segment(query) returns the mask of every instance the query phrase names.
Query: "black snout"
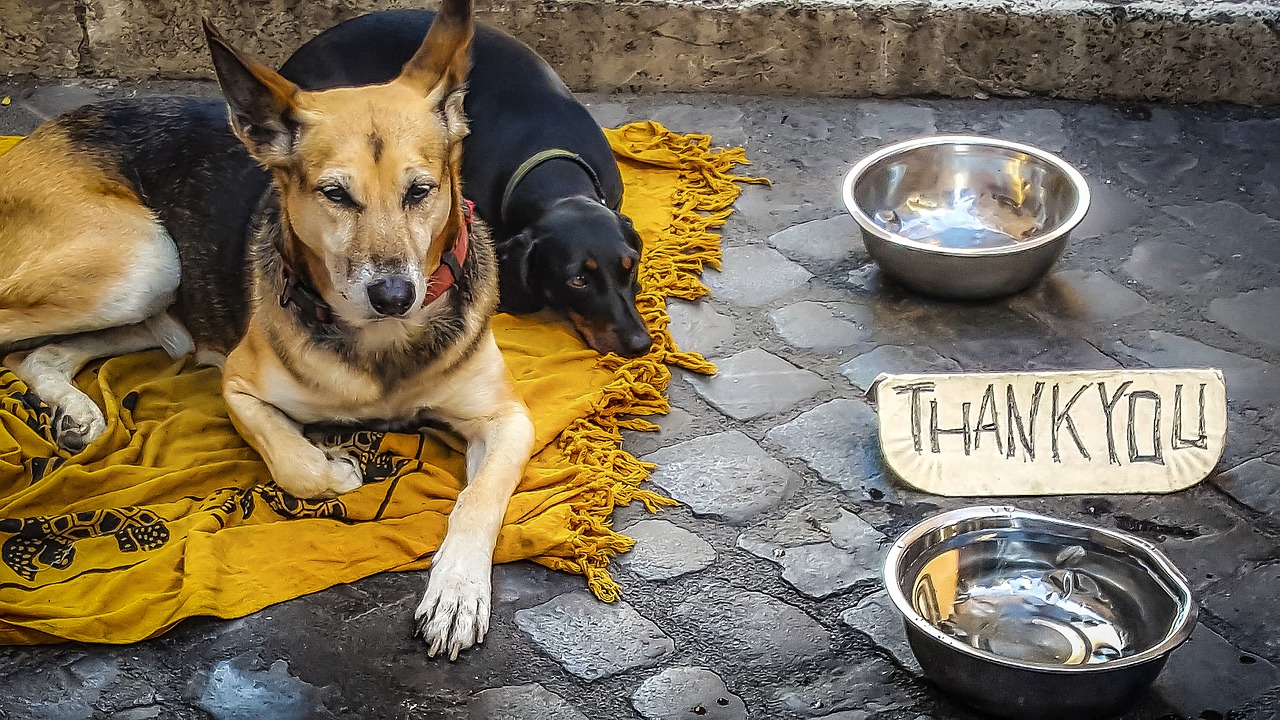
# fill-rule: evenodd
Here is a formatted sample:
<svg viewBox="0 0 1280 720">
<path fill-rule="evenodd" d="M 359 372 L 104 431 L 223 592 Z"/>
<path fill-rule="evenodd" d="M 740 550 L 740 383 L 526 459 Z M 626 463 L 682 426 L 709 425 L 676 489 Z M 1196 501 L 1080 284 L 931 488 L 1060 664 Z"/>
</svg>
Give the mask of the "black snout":
<svg viewBox="0 0 1280 720">
<path fill-rule="evenodd" d="M 373 309 L 380 314 L 386 316 L 400 316 L 406 313 L 414 303 L 416 295 L 416 289 L 414 283 L 408 278 L 396 275 L 392 275 L 377 279 L 367 286 L 367 293 Z"/>
<path fill-rule="evenodd" d="M 617 352 L 625 357 L 638 357 L 648 353 L 652 346 L 652 340 L 645 322 L 635 307 L 633 299 L 629 295 L 622 298 L 625 302 L 621 304 L 622 312 L 615 315 L 613 324 L 617 335 L 619 348 Z"/>
<path fill-rule="evenodd" d="M 622 355 L 626 357 L 638 357 L 648 353 L 652 345 L 652 340 L 647 330 L 643 328 L 620 334 L 619 340 L 622 347 Z"/>
</svg>

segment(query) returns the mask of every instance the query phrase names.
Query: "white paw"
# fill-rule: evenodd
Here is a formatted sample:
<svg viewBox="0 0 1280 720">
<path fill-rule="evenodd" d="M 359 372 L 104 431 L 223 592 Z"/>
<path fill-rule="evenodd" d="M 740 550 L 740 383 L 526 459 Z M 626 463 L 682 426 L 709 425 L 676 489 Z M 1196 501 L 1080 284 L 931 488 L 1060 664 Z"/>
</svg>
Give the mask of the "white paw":
<svg viewBox="0 0 1280 720">
<path fill-rule="evenodd" d="M 313 447 L 308 460 L 299 462 L 287 468 L 272 468 L 275 481 L 285 491 L 298 498 L 308 499 L 331 498 L 360 488 L 363 483 L 363 473 L 358 463 L 352 458 L 345 456 L 330 457 Z"/>
<path fill-rule="evenodd" d="M 106 421 L 102 412 L 89 397 L 80 393 L 65 397 L 58 405 L 53 423 L 56 440 L 60 446 L 73 453 L 78 453 L 106 431 Z"/>
<path fill-rule="evenodd" d="M 450 660 L 455 660 L 460 651 L 482 642 L 489 626 L 491 597 L 491 560 L 487 558 L 476 558 L 470 563 L 453 564 L 450 557 L 442 557 L 443 548 L 433 561 L 425 595 L 415 613 L 417 632 L 428 645 L 428 656 L 447 654 Z"/>
</svg>

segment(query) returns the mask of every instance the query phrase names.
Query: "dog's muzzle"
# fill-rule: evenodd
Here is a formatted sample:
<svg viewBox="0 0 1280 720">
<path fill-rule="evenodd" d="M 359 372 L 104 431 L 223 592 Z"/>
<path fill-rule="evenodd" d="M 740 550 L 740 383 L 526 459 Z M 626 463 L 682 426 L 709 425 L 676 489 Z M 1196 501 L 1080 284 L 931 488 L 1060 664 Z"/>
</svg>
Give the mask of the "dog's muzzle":
<svg viewBox="0 0 1280 720">
<path fill-rule="evenodd" d="M 646 327 L 643 326 L 619 333 L 620 354 L 629 358 L 641 356 L 649 352 L 652 346 L 652 339 Z"/>
<path fill-rule="evenodd" d="M 374 280 L 367 285 L 366 290 L 372 308 L 382 316 L 397 317 L 404 315 L 414 304 L 417 295 L 415 283 L 409 278 L 399 275 L 388 275 Z"/>
</svg>

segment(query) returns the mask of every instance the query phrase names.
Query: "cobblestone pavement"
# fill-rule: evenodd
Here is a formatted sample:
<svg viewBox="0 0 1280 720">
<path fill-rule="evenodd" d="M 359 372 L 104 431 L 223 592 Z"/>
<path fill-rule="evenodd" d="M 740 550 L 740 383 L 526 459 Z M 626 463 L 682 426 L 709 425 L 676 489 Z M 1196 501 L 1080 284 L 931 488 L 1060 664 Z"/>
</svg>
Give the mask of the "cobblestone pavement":
<svg viewBox="0 0 1280 720">
<path fill-rule="evenodd" d="M 969 503 L 910 491 L 881 472 L 865 388 L 883 370 L 1217 366 L 1225 370 L 1230 401 L 1229 441 L 1219 476 L 1176 495 L 1014 499 L 1020 507 L 1134 532 L 1160 545 L 1190 577 L 1203 609 L 1200 626 L 1128 718 L 1280 718 L 1280 457 L 1276 413 L 1280 394 L 1280 113 L 1232 109 L 1122 108 L 1044 101 L 827 101 L 651 95 L 586 97 L 603 125 L 654 117 L 676 130 L 710 132 L 721 145 L 744 145 L 773 188 L 747 187 L 724 233 L 725 265 L 705 277 L 715 296 L 670 307 L 677 340 L 719 362 L 718 377 L 679 375 L 669 388 L 674 407 L 659 433 L 628 435 L 628 449 L 660 464 L 651 482 L 685 504 L 655 516 L 630 508 L 615 516 L 640 542 L 615 568 L 625 598 L 612 606 L 593 601 L 578 578 L 523 564 L 496 568 L 494 629 L 484 646 L 451 663 L 429 660 L 411 633 L 411 613 L 423 583 L 419 573 L 381 575 L 272 607 L 242 620 L 191 620 L 159 639 L 125 647 L 0 648 L 0 718 L 586 718 L 795 718 L 924 720 L 975 717 L 922 680 L 876 577 L 888 539 L 928 514 Z M 1094 191 L 1094 205 L 1052 280 L 1018 297 L 979 306 L 921 300 L 880 280 L 839 203 L 838 182 L 853 161 L 877 146 L 920 133 L 973 131 L 1026 141 L 1059 153 L 1084 171 Z M 0 110 L 0 130 L 28 130 L 38 117 L 119 88 L 9 88 L 15 103 Z"/>
</svg>

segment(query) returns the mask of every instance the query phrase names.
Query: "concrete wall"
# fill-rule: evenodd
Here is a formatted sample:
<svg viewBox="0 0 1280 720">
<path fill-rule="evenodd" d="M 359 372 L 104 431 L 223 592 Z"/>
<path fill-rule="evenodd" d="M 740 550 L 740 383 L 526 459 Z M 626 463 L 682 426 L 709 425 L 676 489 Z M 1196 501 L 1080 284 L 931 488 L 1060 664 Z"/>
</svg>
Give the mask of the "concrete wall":
<svg viewBox="0 0 1280 720">
<path fill-rule="evenodd" d="M 929 2 L 870 0 L 548 0 L 525 3 L 481 2 L 477 10 L 481 19 L 508 29 L 547 57 L 573 87 L 585 90 L 663 90 L 815 95 L 1051 95 L 1070 98 L 1280 104 L 1280 4 L 1273 0 L 1244 3 L 1201 2 L 1191 6 L 1179 0 L 936 0 Z M 208 13 L 233 41 L 275 63 L 322 29 L 371 9 L 421 5 L 391 0 L 0 0 L 0 74 L 46 77 L 185 78 L 211 76 L 199 30 L 199 16 Z"/>
</svg>

